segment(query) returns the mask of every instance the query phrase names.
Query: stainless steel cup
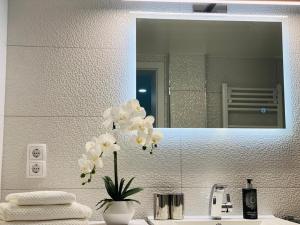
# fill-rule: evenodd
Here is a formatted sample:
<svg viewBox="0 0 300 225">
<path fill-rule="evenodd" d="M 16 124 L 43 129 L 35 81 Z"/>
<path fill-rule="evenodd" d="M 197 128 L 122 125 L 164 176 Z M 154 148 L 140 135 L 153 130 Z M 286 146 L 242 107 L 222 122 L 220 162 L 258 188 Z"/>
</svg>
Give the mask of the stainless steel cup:
<svg viewBox="0 0 300 225">
<path fill-rule="evenodd" d="M 170 218 L 169 198 L 169 195 L 167 194 L 159 194 L 155 193 L 154 196 L 154 219 L 157 220 L 166 220 Z"/>
<path fill-rule="evenodd" d="M 182 193 L 178 193 L 180 194 L 171 194 L 169 195 L 170 207 L 170 218 L 176 220 L 180 220 L 184 218 L 184 194 Z"/>
</svg>

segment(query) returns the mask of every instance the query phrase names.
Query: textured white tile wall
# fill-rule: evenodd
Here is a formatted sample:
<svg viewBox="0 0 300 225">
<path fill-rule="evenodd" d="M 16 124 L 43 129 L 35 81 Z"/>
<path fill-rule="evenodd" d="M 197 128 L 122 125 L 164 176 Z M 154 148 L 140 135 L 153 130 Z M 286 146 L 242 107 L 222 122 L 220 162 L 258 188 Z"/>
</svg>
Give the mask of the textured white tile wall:
<svg viewBox="0 0 300 225">
<path fill-rule="evenodd" d="M 65 190 L 76 193 L 80 201 L 94 208 L 95 202 L 105 195 L 100 176 L 89 186 L 81 187 L 78 176 L 77 159 L 82 151 L 84 142 L 94 135 L 104 131 L 100 123 L 102 111 L 110 105 L 135 96 L 135 49 L 134 40 L 135 36 L 134 17 L 128 11 L 135 10 L 170 12 L 188 12 L 192 6 L 183 4 L 123 3 L 117 0 L 9 0 L 8 41 L 8 56 L 5 118 L 2 196 L 12 192 L 28 190 L 47 189 Z M 137 218 L 152 214 L 152 196 L 153 192 L 183 191 L 186 195 L 186 215 L 207 214 L 207 199 L 212 183 L 223 182 L 231 186 L 235 214 L 241 213 L 241 191 L 246 177 L 252 176 L 259 189 L 259 212 L 265 214 L 294 214 L 300 216 L 299 204 L 300 198 L 299 152 L 300 144 L 299 132 L 300 100 L 300 63 L 300 19 L 299 8 L 243 6 L 245 7 L 229 7 L 230 13 L 275 14 L 289 14 L 285 25 L 284 38 L 289 50 L 286 54 L 285 65 L 286 70 L 287 116 L 289 129 L 285 131 L 237 131 L 178 129 L 164 130 L 165 138 L 161 146 L 153 156 L 129 146 L 120 155 L 121 174 L 127 177 L 133 175 L 137 176 L 136 184 L 146 188 L 138 197 L 143 203 L 137 210 Z M 35 142 L 48 143 L 48 177 L 43 180 L 28 180 L 24 177 L 26 144 Z M 104 174 L 111 174 L 111 157 L 105 164 Z M 93 219 L 101 219 L 100 213 L 95 211 Z"/>
<path fill-rule="evenodd" d="M 2 166 L 2 161 L 3 145 L 3 141 L 4 119 L 4 112 L 5 92 L 5 84 L 6 70 L 6 66 L 7 34 L 7 13 L 8 9 L 7 7 L 8 3 L 7 0 L 0 0 L 0 172 L 1 174 Z M 0 186 L 1 184 L 2 179 L 0 177 Z"/>
<path fill-rule="evenodd" d="M 171 52 L 169 56 L 169 69 L 170 99 L 170 116 L 171 122 L 170 127 L 183 127 L 181 128 L 190 127 L 206 127 L 206 111 L 207 113 L 206 105 L 206 101 L 202 101 L 205 99 L 206 85 L 205 55 L 187 54 L 175 54 Z"/>
</svg>

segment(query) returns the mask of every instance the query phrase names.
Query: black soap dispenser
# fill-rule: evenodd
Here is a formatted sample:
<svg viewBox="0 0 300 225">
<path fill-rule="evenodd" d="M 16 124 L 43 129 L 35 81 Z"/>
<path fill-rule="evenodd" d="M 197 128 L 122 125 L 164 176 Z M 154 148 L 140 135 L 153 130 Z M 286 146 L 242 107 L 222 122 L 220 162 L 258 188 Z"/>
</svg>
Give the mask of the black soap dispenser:
<svg viewBox="0 0 300 225">
<path fill-rule="evenodd" d="M 242 189 L 243 207 L 243 218 L 246 219 L 256 219 L 258 218 L 257 207 L 257 190 L 253 188 L 252 181 L 252 179 L 247 179 L 247 187 Z"/>
</svg>

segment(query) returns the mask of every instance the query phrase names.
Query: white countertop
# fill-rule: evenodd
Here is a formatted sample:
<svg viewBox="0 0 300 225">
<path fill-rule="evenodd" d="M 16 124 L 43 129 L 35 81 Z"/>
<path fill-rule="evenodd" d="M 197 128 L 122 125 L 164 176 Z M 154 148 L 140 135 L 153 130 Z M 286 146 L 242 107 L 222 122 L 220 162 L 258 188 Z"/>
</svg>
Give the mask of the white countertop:
<svg viewBox="0 0 300 225">
<path fill-rule="evenodd" d="M 138 220 L 133 220 L 128 224 L 131 225 L 149 225 L 144 221 L 146 220 L 140 219 L 136 219 Z M 89 224 L 92 225 L 105 225 L 105 222 L 103 221 L 90 221 Z"/>
<path fill-rule="evenodd" d="M 216 221 L 207 216 L 185 216 L 183 220 L 154 220 L 153 217 L 149 217 L 149 219 L 153 225 L 195 225 L 195 222 L 199 221 L 200 222 Z M 257 220 L 251 220 L 252 222 L 257 221 L 261 225 L 295 225 L 295 223 L 280 219 L 270 215 L 271 216 L 259 216 Z M 245 220 L 242 216 L 225 216 L 221 218 L 223 219 L 216 222 L 220 222 L 222 225 L 222 222 L 226 222 L 227 225 L 230 221 L 234 222 L 238 221 L 242 224 L 249 224 L 249 220 Z"/>
<path fill-rule="evenodd" d="M 184 216 L 184 219 L 182 220 L 189 221 L 206 220 L 211 220 L 211 217 L 209 216 Z M 223 217 L 222 215 L 222 219 L 226 220 L 239 219 L 237 220 L 243 219 L 243 216 L 241 215 L 224 215 Z M 259 215 L 258 218 L 261 219 L 272 219 L 276 218 L 275 216 L 271 215 Z M 152 221 L 182 221 L 180 220 L 154 220 L 154 218 L 153 216 L 149 216 L 148 219 Z"/>
<path fill-rule="evenodd" d="M 177 222 L 192 221 L 211 221 L 210 217 L 206 216 L 184 216 L 186 217 L 182 220 L 154 220 L 153 217 L 148 217 L 151 222 L 155 225 L 179 225 L 175 223 Z M 263 215 L 265 216 L 259 216 L 258 220 L 256 221 L 261 221 L 263 225 L 293 225 L 296 223 L 292 223 L 281 219 L 279 219 L 271 215 L 267 216 Z M 242 216 L 224 216 L 220 222 L 225 221 L 247 221 L 242 218 Z M 145 220 L 141 219 L 136 219 L 138 220 L 133 220 L 128 224 L 131 225 L 148 225 L 148 224 Z M 90 221 L 89 224 L 92 225 L 105 225 L 105 221 Z"/>
</svg>

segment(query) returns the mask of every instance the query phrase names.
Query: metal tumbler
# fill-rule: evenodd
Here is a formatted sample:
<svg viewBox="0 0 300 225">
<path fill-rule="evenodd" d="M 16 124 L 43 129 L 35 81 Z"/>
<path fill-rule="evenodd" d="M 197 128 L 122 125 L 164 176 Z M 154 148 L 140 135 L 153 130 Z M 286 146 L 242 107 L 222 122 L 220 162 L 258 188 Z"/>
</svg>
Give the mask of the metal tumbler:
<svg viewBox="0 0 300 225">
<path fill-rule="evenodd" d="M 157 220 L 166 220 L 170 218 L 169 198 L 169 195 L 167 194 L 156 194 L 158 193 L 154 194 L 154 219 Z"/>
<path fill-rule="evenodd" d="M 180 194 L 171 194 L 169 195 L 170 207 L 170 218 L 176 220 L 180 220 L 184 218 L 184 194 L 182 193 L 178 193 Z"/>
</svg>

